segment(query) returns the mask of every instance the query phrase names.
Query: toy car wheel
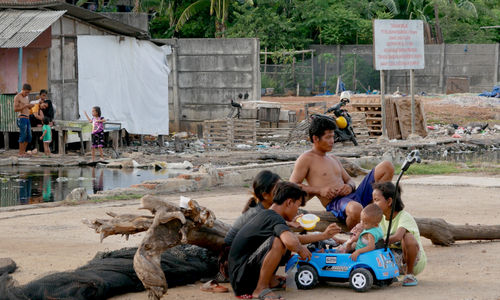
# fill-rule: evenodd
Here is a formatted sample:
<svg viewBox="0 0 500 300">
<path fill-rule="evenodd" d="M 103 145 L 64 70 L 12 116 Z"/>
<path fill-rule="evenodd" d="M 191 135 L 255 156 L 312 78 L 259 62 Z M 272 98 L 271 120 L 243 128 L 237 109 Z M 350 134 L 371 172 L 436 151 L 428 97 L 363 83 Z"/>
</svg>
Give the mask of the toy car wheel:
<svg viewBox="0 0 500 300">
<path fill-rule="evenodd" d="M 317 285 L 318 281 L 318 276 L 317 272 L 312 266 L 308 265 L 304 265 L 300 266 L 296 274 L 295 278 L 296 284 L 299 289 L 311 289 L 313 288 Z"/>
<path fill-rule="evenodd" d="M 366 269 L 362 268 L 358 268 L 354 270 L 353 270 L 351 274 L 350 273 L 349 281 L 351 288 L 358 292 L 364 292 L 368 290 L 372 287 L 373 281 L 373 277 L 370 271 Z"/>
</svg>

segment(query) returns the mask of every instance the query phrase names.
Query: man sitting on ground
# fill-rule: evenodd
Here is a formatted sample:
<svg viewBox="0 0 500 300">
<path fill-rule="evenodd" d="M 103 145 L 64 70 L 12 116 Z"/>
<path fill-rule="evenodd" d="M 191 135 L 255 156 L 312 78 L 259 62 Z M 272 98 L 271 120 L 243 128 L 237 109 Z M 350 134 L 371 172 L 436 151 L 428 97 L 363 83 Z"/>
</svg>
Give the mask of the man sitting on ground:
<svg viewBox="0 0 500 300">
<path fill-rule="evenodd" d="M 339 160 L 333 155 L 326 155 L 332 150 L 334 143 L 334 130 L 337 128 L 335 122 L 326 118 L 317 117 L 312 120 L 309 130 L 309 134 L 312 144 L 312 149 L 304 153 L 297 159 L 290 181 L 299 184 L 308 194 L 309 199 L 317 195 L 326 210 L 332 212 L 339 220 L 344 221 L 349 229 L 353 228 L 360 220 L 361 209 L 372 202 L 372 189 L 371 184 L 374 182 L 383 182 L 392 180 L 394 173 L 394 168 L 391 162 L 384 161 L 377 165 L 363 180 L 357 189 L 355 183 L 345 170 Z M 308 185 L 301 184 L 305 178 Z"/>
<path fill-rule="evenodd" d="M 275 275 L 278 265 L 286 263 L 290 251 L 298 253 L 302 259 L 311 259 L 311 253 L 306 247 L 302 245 L 330 238 L 341 231 L 335 223 L 331 224 L 322 234 L 302 235 L 298 236 L 290 231 L 290 228 L 286 225 L 286 221 L 292 221 L 297 214 L 299 206 L 305 203 L 306 194 L 298 185 L 288 182 L 279 182 L 276 187 L 273 202 L 270 208 L 261 212 L 239 230 L 233 241 L 229 256 L 229 272 L 231 284 L 235 293 L 238 298 L 247 299 L 255 298 L 264 299 L 283 299 L 274 294 L 270 288 L 283 287 Z"/>
</svg>

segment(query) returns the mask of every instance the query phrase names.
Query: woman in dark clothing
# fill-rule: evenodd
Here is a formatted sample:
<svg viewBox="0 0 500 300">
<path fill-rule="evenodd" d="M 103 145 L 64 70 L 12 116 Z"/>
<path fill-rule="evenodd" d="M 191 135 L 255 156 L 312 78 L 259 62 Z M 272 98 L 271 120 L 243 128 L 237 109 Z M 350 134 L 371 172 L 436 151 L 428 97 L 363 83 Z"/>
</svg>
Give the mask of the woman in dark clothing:
<svg viewBox="0 0 500 300">
<path fill-rule="evenodd" d="M 49 122 L 53 122 L 54 116 L 54 110 L 53 105 L 51 100 L 46 99 L 44 102 L 47 103 L 47 107 L 41 109 L 45 117 L 49 119 Z"/>
<path fill-rule="evenodd" d="M 48 100 L 47 97 L 48 92 L 47 91 L 42 89 L 40 92 L 40 98 L 38 104 L 37 103 L 38 108 L 30 116 L 30 122 L 32 127 L 34 127 L 42 125 L 43 121 L 43 120 L 46 116 L 49 120 L 49 122 L 52 122 L 54 117 L 54 111 L 53 106 L 51 100 Z"/>
</svg>

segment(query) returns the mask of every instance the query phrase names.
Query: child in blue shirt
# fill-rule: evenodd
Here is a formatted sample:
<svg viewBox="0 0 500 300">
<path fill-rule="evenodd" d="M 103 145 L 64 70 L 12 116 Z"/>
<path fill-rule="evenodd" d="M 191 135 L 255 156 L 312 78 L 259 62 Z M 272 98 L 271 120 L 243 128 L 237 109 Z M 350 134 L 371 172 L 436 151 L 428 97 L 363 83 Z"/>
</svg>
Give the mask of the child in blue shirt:
<svg viewBox="0 0 500 300">
<path fill-rule="evenodd" d="M 355 262 L 360 254 L 374 250 L 378 241 L 383 239 L 383 231 L 379 228 L 379 224 L 383 217 L 383 213 L 382 209 L 375 204 L 369 204 L 362 210 L 361 215 L 361 222 L 363 230 L 359 235 L 356 242 L 355 251 L 351 254 L 350 258 Z M 347 245 L 352 248 L 354 243 Z"/>
</svg>

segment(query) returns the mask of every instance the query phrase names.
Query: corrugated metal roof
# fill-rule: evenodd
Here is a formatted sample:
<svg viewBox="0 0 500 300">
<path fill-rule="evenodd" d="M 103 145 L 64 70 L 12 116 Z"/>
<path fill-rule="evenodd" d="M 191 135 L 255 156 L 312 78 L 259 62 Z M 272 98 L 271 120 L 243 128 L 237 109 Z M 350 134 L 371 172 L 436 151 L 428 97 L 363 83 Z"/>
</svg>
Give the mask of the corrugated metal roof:
<svg viewBox="0 0 500 300">
<path fill-rule="evenodd" d="M 95 12 L 73 5 L 64 2 L 59 0 L 0 0 L 0 9 L 4 8 L 7 9 L 20 9 L 33 8 L 55 10 L 67 10 L 66 14 L 107 30 L 120 34 L 148 40 L 150 36 L 148 32 L 136 27 L 125 24 Z"/>
<path fill-rule="evenodd" d="M 52 11 L 30 10 L 7 10 L 5 11 L 0 11 L 0 48 L 19 48 L 28 46 L 32 42 L 42 33 L 65 13 L 67 11 Z"/>
</svg>

